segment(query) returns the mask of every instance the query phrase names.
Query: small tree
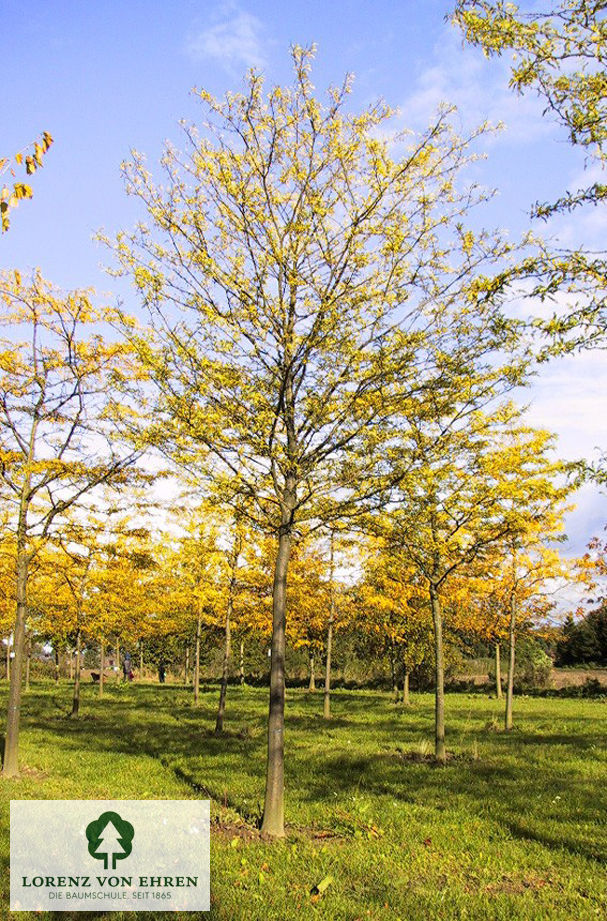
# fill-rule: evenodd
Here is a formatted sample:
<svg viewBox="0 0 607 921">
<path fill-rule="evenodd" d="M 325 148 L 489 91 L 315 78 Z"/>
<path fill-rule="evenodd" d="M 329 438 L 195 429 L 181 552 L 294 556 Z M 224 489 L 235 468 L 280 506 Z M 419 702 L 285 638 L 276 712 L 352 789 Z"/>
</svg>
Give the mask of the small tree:
<svg viewBox="0 0 607 921">
<path fill-rule="evenodd" d="M 417 569 L 426 586 L 434 628 L 435 685 L 435 752 L 437 761 L 445 762 L 444 668 L 443 657 L 444 608 L 443 597 L 455 575 L 473 571 L 496 547 L 527 533 L 534 522 L 543 521 L 568 488 L 557 483 L 557 476 L 565 472 L 567 466 L 549 459 L 550 435 L 520 425 L 520 412 L 507 404 L 489 415 L 475 411 L 460 428 L 453 427 L 437 442 L 436 429 L 444 429 L 445 421 L 440 414 L 430 413 L 426 419 L 411 428 L 408 453 L 405 444 L 398 462 L 411 467 L 411 456 L 419 461 L 414 473 L 402 478 L 395 497 L 399 503 L 391 515 L 386 537 Z"/>
<path fill-rule="evenodd" d="M 330 606 L 330 590 L 324 580 L 325 572 L 325 562 L 318 546 L 301 541 L 292 556 L 287 600 L 290 614 L 287 626 L 287 636 L 294 648 L 301 648 L 307 651 L 309 663 L 309 690 L 316 690 L 315 662 L 317 655 L 321 653 L 324 647 L 326 627 Z"/>
<path fill-rule="evenodd" d="M 419 580 L 418 572 L 399 548 L 382 539 L 370 541 L 364 556 L 364 578 L 358 589 L 361 605 L 362 622 L 360 627 L 376 634 L 383 638 L 389 654 L 392 686 L 394 697 L 398 701 L 398 672 L 402 673 L 402 702 L 406 705 L 410 704 L 409 683 L 411 671 L 432 656 L 432 624 L 426 600 L 426 594 Z"/>
<path fill-rule="evenodd" d="M 15 537 L 16 569 L 16 617 L 14 633 L 14 659 L 9 696 L 3 772 L 10 776 L 18 771 L 18 740 L 22 669 L 24 658 L 28 576 L 33 559 L 48 539 L 60 529 L 65 513 L 98 486 L 123 483 L 135 458 L 115 441 L 116 391 L 129 372 L 126 347 L 105 341 L 97 327 L 107 316 L 107 312 L 93 306 L 89 292 L 77 291 L 62 296 L 37 274 L 25 285 L 17 272 L 0 276 L 0 301 L 4 309 L 0 321 L 2 329 L 12 328 L 0 341 L 0 469 L 2 496 L 9 510 L 11 530 Z"/>
</svg>

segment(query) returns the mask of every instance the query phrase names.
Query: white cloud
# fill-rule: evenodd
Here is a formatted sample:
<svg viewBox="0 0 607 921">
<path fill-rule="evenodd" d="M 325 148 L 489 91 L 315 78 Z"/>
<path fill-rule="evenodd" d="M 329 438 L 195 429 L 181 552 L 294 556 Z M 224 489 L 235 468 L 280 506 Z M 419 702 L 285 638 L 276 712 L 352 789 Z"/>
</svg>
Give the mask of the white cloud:
<svg viewBox="0 0 607 921">
<path fill-rule="evenodd" d="M 196 61 L 209 60 L 216 62 L 231 75 L 238 74 L 243 67 L 248 68 L 263 69 L 266 63 L 263 47 L 263 25 L 257 17 L 231 4 L 221 8 L 221 17 L 212 25 L 199 32 L 188 40 L 185 51 Z"/>
<path fill-rule="evenodd" d="M 546 135 L 554 129 L 548 120 L 541 118 L 541 104 L 533 94 L 518 96 L 508 87 L 509 75 L 508 61 L 504 59 L 485 60 L 478 50 L 463 46 L 457 32 L 442 33 L 433 51 L 433 62 L 419 74 L 412 92 L 401 104 L 403 120 L 408 127 L 422 128 L 440 103 L 455 104 L 467 128 L 488 120 L 493 124 L 504 123 L 509 140 L 527 142 Z"/>
</svg>

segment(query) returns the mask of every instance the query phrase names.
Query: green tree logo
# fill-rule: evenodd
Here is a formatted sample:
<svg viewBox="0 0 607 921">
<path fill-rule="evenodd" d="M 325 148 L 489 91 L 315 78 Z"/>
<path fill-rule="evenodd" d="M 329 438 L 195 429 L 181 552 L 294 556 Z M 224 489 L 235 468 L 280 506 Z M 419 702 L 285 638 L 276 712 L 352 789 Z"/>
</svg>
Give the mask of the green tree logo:
<svg viewBox="0 0 607 921">
<path fill-rule="evenodd" d="M 132 843 L 134 835 L 134 828 L 129 822 L 122 819 L 116 812 L 108 811 L 100 815 L 98 819 L 91 822 L 86 829 L 86 835 L 89 843 L 88 850 L 91 856 L 104 862 L 104 869 L 115 869 L 117 860 L 124 859 L 129 856 L 132 850 Z"/>
</svg>

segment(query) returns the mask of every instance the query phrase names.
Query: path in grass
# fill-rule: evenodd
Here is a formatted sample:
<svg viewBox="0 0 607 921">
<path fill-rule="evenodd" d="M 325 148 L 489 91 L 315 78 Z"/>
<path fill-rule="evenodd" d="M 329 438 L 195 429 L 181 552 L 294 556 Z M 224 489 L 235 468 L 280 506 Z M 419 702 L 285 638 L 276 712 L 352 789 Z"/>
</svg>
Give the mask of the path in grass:
<svg viewBox="0 0 607 921">
<path fill-rule="evenodd" d="M 432 727 L 432 696 L 419 694 L 413 707 L 403 710 L 378 692 L 335 692 L 333 720 L 323 722 L 321 693 L 289 691 L 287 731 L 287 841 L 271 844 L 259 840 L 256 828 L 262 805 L 267 692 L 263 689 L 230 688 L 226 732 L 220 739 L 212 735 L 217 691 L 205 691 L 196 710 L 187 692 L 173 686 L 110 687 L 101 702 L 87 686 L 80 720 L 68 720 L 69 686 L 35 686 L 25 701 L 22 740 L 23 777 L 0 784 L 4 804 L 0 827 L 0 859 L 8 867 L 8 799 L 13 798 L 212 798 L 212 912 L 201 917 L 239 921 L 309 919 L 519 919 L 533 921 L 605 918 L 606 803 L 607 759 L 604 731 L 605 701 L 524 699 L 517 702 L 518 728 L 510 735 L 501 732 L 501 705 L 483 696 L 449 695 L 447 702 L 448 748 L 456 754 L 445 768 L 435 768 L 427 758 Z M 314 886 L 329 875 L 333 878 L 321 897 L 313 893 Z M 4 872 L 0 900 L 8 906 L 8 877 Z M 119 921 L 121 913 L 106 916 Z"/>
</svg>

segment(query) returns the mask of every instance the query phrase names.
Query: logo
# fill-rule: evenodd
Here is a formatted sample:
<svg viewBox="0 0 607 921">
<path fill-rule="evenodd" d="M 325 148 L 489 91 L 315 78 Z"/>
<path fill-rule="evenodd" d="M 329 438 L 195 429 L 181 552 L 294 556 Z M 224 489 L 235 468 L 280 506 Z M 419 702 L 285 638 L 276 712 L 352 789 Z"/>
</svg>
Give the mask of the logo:
<svg viewBox="0 0 607 921">
<path fill-rule="evenodd" d="M 108 811 L 101 814 L 98 819 L 90 822 L 86 829 L 86 836 L 88 840 L 88 852 L 94 859 L 103 860 L 105 870 L 116 869 L 116 861 L 125 859 L 131 854 L 134 831 L 133 825 L 127 821 L 122 819 L 118 812 Z"/>
<path fill-rule="evenodd" d="M 208 800 L 12 800 L 10 806 L 10 904 L 13 911 L 51 913 L 68 912 L 70 918 L 76 918 L 76 911 L 93 912 L 96 917 L 111 917 L 110 912 L 148 912 L 164 916 L 166 912 L 205 912 L 210 910 L 210 805 Z M 0 908 L 0 919 L 6 915 Z"/>
</svg>

